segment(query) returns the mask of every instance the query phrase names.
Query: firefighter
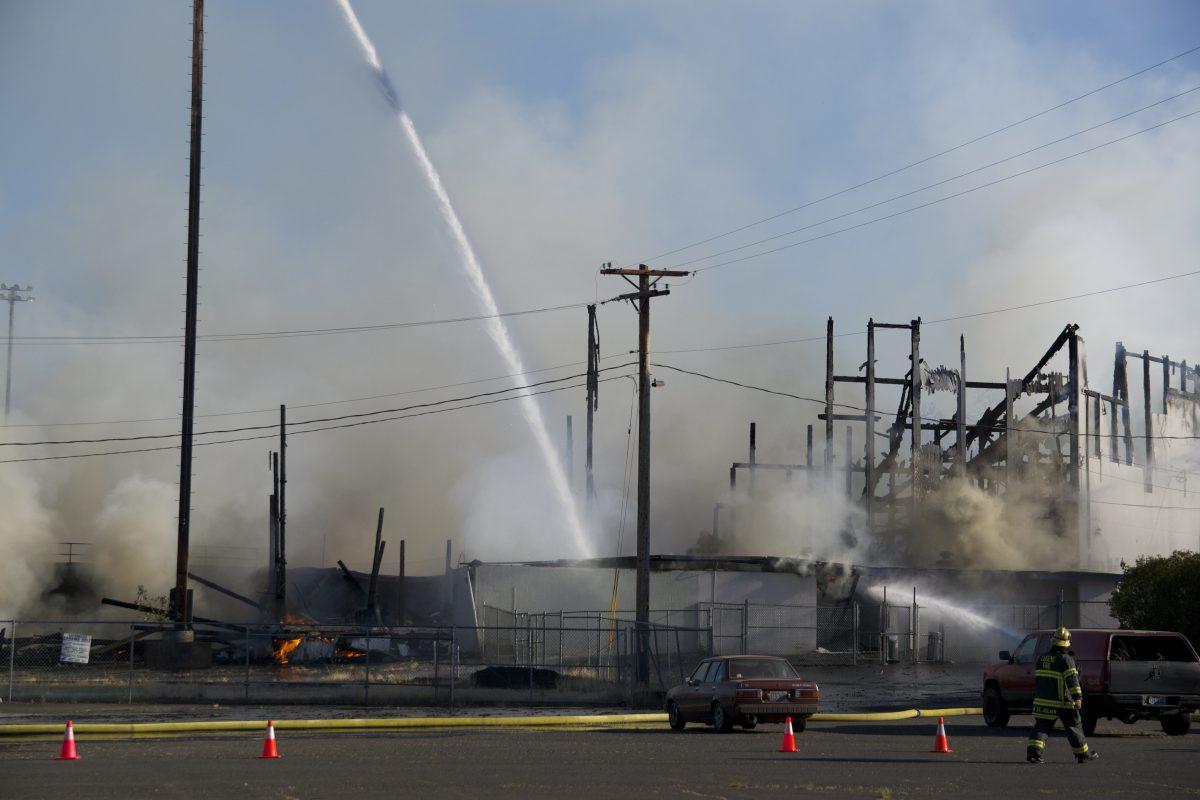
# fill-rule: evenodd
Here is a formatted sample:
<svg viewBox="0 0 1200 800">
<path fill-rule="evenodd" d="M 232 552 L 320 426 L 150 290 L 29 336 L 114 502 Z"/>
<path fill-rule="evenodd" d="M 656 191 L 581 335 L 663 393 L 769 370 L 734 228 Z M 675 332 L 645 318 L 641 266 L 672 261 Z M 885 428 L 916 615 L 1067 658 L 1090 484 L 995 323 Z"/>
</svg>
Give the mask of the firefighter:
<svg viewBox="0 0 1200 800">
<path fill-rule="evenodd" d="M 1027 743 L 1027 761 L 1036 764 L 1044 763 L 1042 755 L 1048 735 L 1054 727 L 1056 720 L 1061 720 L 1077 762 L 1085 763 L 1098 757 L 1097 753 L 1089 748 L 1082 727 L 1080 712 L 1082 705 L 1082 690 L 1075 660 L 1068 650 L 1071 639 L 1070 630 L 1060 626 L 1052 636 L 1052 649 L 1037 659 L 1035 673 L 1035 693 L 1033 703 L 1034 726 Z"/>
</svg>

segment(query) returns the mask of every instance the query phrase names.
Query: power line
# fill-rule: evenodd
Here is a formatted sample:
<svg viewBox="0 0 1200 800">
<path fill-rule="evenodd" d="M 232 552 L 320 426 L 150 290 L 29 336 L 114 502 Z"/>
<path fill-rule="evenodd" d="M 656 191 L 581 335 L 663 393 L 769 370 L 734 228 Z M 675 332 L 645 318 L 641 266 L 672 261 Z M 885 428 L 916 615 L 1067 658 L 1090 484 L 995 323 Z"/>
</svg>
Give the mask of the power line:
<svg viewBox="0 0 1200 800">
<path fill-rule="evenodd" d="M 495 398 L 455 407 L 425 410 L 412 413 L 377 419 L 357 421 L 298 431 L 289 431 L 289 435 L 301 435 L 395 421 L 489 405 L 519 399 L 525 395 Z M 49 456 L 0 459 L 0 464 L 66 460 L 176 450 L 180 449 L 178 445 L 166 445 L 155 447 Z M 197 442 L 196 446 L 220 445 L 265 439 L 274 439 L 276 434 L 268 433 L 231 439 L 202 442 Z M 577 383 L 569 386 L 555 387 L 527 393 L 529 397 L 585 387 L 585 383 Z M 629 376 L 619 375 L 599 379 L 599 382 L 607 382 Z"/>
<path fill-rule="evenodd" d="M 660 363 L 652 363 L 654 367 L 667 369 L 712 381 L 737 387 L 792 399 L 826 405 L 825 399 L 804 396 L 747 383 Z M 1129 438 L 1163 440 L 1200 440 L 1200 435 L 1159 435 L 1129 434 Z M 1052 430 L 1033 428 L 1011 428 L 1013 433 L 1028 433 L 1046 436 L 1067 435 L 1066 431 L 1060 434 Z M 862 412 L 867 412 L 865 407 L 836 402 L 832 406 L 839 408 Z M 1002 425 L 997 424 L 989 426 L 972 425 L 976 430 L 985 429 L 995 432 L 1005 432 L 1006 428 Z"/>
<path fill-rule="evenodd" d="M 1200 114 L 1199 109 L 1163 122 L 1024 170 L 954 193 L 879 217 L 874 218 L 849 226 L 785 245 L 710 265 L 694 270 L 696 274 L 714 269 L 751 260 L 838 235 L 874 224 L 896 218 L 1012 180 L 1099 150 L 1191 117 Z"/>
<path fill-rule="evenodd" d="M 586 362 L 577 361 L 502 375 L 390 393 L 302 404 L 288 404 L 289 409 L 303 409 L 345 404 L 410 395 L 502 380 L 577 366 Z M 88 421 L 30 423 L 0 425 L 0 429 L 7 428 L 40 428 L 173 422 L 178 420 L 177 416 L 167 417 Z M 196 414 L 196 418 L 209 418 L 267 413 L 278 414 L 278 407 Z M 603 360 L 625 356 L 624 352 L 599 357 Z"/>
<path fill-rule="evenodd" d="M 761 239 L 676 264 L 676 268 L 686 267 L 714 258 L 730 254 L 796 234 L 888 204 L 952 182 L 1053 146 L 1143 112 L 1200 90 L 1200 85 L 1187 90 L 1056 139 L 989 163 L 849 211 Z"/>
<path fill-rule="evenodd" d="M 1200 269 L 1188 272 L 1151 279 L 1134 283 L 1055 298 L 995 309 L 968 313 L 947 317 L 922 321 L 922 325 L 931 325 L 971 318 L 998 314 L 1027 309 L 1112 293 L 1194 276 L 1200 275 Z M 656 351 L 660 354 L 681 354 L 746 349 L 822 341 L 826 339 L 825 334 L 798 338 L 746 344 L 664 350 Z M 866 335 L 864 330 L 835 334 L 835 338 L 840 338 Z"/>
<path fill-rule="evenodd" d="M 336 416 L 295 421 L 289 424 L 289 432 L 293 427 L 363 418 L 424 408 L 432 408 L 450 403 L 466 401 L 484 397 L 490 397 L 585 377 L 584 372 L 525 385 L 478 393 L 471 395 L 416 404 L 401 407 L 353 413 Z M 15 442 L 0 442 L 0 447 L 70 445 L 155 440 L 175 438 L 177 433 L 163 434 L 148 434 L 119 437 L 106 437 L 66 440 L 50 440 Z M 227 434 L 278 428 L 276 423 L 195 432 L 197 436 Z M 599 368 L 601 372 L 632 366 L 632 361 L 621 365 Z"/>
<path fill-rule="evenodd" d="M 1089 501 L 1094 504 L 1152 509 L 1157 510 L 1180 511 L 1200 511 L 1200 507 L 1153 505 L 1148 504 L 1128 503 L 1111 501 L 1093 500 Z M 1169 531 L 1163 531 L 1163 533 L 1174 533 Z"/>
<path fill-rule="evenodd" d="M 574 303 L 504 312 L 490 315 L 476 315 L 428 320 L 384 323 L 371 325 L 271 331 L 224 333 L 198 335 L 198 340 L 210 342 L 235 341 L 248 341 L 371 332 L 432 326 L 539 314 L 586 307 L 589 302 Z M 49 336 L 24 336 L 12 337 L 15 343 L 26 345 L 38 344 L 51 345 L 99 344 L 176 344 L 184 338 L 177 335 L 135 335 L 117 336 L 53 335 Z M 0 341 L 5 341 L 7 337 L 0 337 Z"/>
<path fill-rule="evenodd" d="M 875 183 L 994 136 L 1094 95 L 1200 50 L 1200 46 L 1196 46 L 1149 66 L 1084 93 L 978 136 L 874 177 L 794 207 L 726 231 L 656 255 L 638 262 L 650 262 L 739 233 Z"/>
</svg>

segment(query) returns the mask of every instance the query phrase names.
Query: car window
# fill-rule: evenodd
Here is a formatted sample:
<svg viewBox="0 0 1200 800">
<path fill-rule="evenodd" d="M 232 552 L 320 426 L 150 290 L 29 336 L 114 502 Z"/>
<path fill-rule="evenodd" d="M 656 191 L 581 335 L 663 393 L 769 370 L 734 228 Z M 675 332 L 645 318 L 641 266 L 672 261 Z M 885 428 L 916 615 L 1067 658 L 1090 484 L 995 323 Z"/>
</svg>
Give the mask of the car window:
<svg viewBox="0 0 1200 800">
<path fill-rule="evenodd" d="M 1032 635 L 1027 637 L 1021 643 L 1013 654 L 1014 663 L 1019 664 L 1031 664 L 1033 661 L 1035 645 L 1037 641 L 1037 637 Z"/>
<path fill-rule="evenodd" d="M 1035 659 L 1049 652 L 1051 646 L 1050 635 L 1048 634 L 1041 634 L 1037 639 L 1037 645 L 1035 649 Z"/>
<path fill-rule="evenodd" d="M 1110 659 L 1115 662 L 1124 661 L 1156 661 L 1192 662 L 1196 660 L 1184 637 L 1164 635 L 1114 635 L 1112 639 Z"/>
<path fill-rule="evenodd" d="M 710 683 L 714 683 L 722 681 L 724 678 L 724 661 L 717 660 L 712 663 L 705 682 Z"/>
<path fill-rule="evenodd" d="M 736 658 L 729 661 L 730 672 L 733 679 L 793 679 L 799 677 L 788 661 L 778 659 L 764 659 Z"/>
<path fill-rule="evenodd" d="M 712 662 L 704 661 L 699 664 L 699 665 L 689 678 L 696 683 L 704 682 L 705 677 Z"/>
</svg>

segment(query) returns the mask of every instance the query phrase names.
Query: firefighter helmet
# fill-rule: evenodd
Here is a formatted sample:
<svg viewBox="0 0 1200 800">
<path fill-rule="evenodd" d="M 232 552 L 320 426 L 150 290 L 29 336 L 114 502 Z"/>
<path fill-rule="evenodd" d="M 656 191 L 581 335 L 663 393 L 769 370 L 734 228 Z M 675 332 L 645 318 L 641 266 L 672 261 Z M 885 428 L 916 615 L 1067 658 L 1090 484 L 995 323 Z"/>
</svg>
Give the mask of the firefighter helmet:
<svg viewBox="0 0 1200 800">
<path fill-rule="evenodd" d="M 1071 643 L 1071 633 L 1066 627 L 1059 627 L 1054 632 L 1052 636 L 1052 644 L 1055 646 L 1068 647 Z"/>
</svg>

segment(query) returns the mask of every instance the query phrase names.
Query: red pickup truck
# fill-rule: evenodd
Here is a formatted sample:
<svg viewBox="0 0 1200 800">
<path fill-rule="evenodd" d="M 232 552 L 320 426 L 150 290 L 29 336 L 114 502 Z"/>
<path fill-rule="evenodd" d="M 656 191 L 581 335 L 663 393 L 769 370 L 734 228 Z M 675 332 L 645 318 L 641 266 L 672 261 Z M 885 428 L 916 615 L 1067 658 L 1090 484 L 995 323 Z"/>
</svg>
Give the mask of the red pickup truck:
<svg viewBox="0 0 1200 800">
<path fill-rule="evenodd" d="M 1140 719 L 1157 718 L 1168 735 L 1184 735 L 1189 731 L 1193 713 L 1200 709 L 1200 659 L 1186 637 L 1174 632 L 1097 629 L 1073 629 L 1071 651 L 1076 660 L 1084 693 L 1081 715 L 1085 734 L 1092 735 L 1099 718 L 1117 719 L 1130 724 Z M 986 724 L 991 727 L 1006 727 L 1012 713 L 1028 713 L 1032 707 L 1035 661 L 1049 650 L 1052 630 L 1030 632 L 1012 652 L 999 652 L 1000 663 L 987 667 L 983 674 L 983 711 Z"/>
</svg>

